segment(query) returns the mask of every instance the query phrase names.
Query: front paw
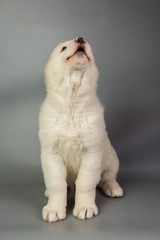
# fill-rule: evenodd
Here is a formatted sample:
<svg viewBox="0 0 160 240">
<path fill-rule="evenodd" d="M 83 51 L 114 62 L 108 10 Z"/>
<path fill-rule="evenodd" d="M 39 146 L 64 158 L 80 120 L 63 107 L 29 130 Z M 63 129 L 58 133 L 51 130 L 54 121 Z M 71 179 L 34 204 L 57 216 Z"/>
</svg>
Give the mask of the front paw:
<svg viewBox="0 0 160 240">
<path fill-rule="evenodd" d="M 98 215 L 98 209 L 96 205 L 94 204 L 87 204 L 87 206 L 82 204 L 76 204 L 73 211 L 73 215 L 78 218 L 83 220 L 86 219 L 92 218 L 94 216 Z"/>
<path fill-rule="evenodd" d="M 65 219 L 66 215 L 66 209 L 64 208 L 60 208 L 62 209 L 56 208 L 58 209 L 48 206 L 50 205 L 46 205 L 46 207 L 45 205 L 42 211 L 43 220 L 46 221 L 50 222 L 54 222 Z"/>
</svg>

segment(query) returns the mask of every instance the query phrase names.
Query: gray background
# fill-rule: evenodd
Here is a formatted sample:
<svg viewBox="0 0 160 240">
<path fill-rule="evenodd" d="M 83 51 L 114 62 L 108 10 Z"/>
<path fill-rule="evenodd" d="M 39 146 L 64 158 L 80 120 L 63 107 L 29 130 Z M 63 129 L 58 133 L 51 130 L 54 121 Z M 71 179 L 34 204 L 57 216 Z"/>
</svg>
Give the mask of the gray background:
<svg viewBox="0 0 160 240">
<path fill-rule="evenodd" d="M 0 186 L 1 190 L 0 205 L 1 212 L 0 217 L 0 233 L 1 239 L 79 239 L 83 238 L 94 239 L 154 239 L 159 239 L 160 231 L 159 207 L 160 195 L 160 166 L 159 161 L 160 151 L 159 146 L 160 96 L 159 92 L 160 86 L 159 46 L 160 38 L 159 24 L 160 20 L 160 1 L 124 0 L 79 0 L 0 0 L 0 126 L 1 137 L 0 142 Z M 43 222 L 41 218 L 41 208 L 47 202 L 43 195 L 44 186 L 40 162 L 40 148 L 37 135 L 38 131 L 38 116 L 41 104 L 45 96 L 45 91 L 43 71 L 45 65 L 52 50 L 61 42 L 75 38 L 77 36 L 82 36 L 91 44 L 100 74 L 98 89 L 98 95 L 105 107 L 105 118 L 108 132 L 111 140 L 118 153 L 121 165 L 118 179 L 125 191 L 125 196 L 120 199 L 107 199 L 98 189 L 96 200 L 101 214 L 94 219 L 82 221 L 76 219 L 71 215 L 74 203 L 74 192 L 69 192 L 68 197 L 67 220 L 53 224 Z"/>
</svg>

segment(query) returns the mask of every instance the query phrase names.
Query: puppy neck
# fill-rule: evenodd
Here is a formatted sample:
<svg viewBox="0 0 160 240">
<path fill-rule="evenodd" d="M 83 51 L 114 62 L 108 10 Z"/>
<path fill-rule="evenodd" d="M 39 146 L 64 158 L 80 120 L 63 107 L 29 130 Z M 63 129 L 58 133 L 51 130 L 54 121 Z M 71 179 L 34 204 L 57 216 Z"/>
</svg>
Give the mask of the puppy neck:
<svg viewBox="0 0 160 240">
<path fill-rule="evenodd" d="M 47 101 L 49 101 L 51 105 L 58 106 L 59 109 L 68 107 L 79 104 L 84 105 L 89 102 L 92 101 L 93 96 L 97 95 L 96 94 L 96 79 L 94 79 L 94 74 L 91 79 L 91 77 L 88 73 L 87 71 L 84 71 L 76 69 L 68 70 L 68 69 L 62 73 L 57 85 L 56 83 L 56 85 L 52 83 L 47 90 Z"/>
<path fill-rule="evenodd" d="M 79 70 L 75 70 L 71 72 L 70 73 L 69 80 L 69 84 L 72 90 L 72 92 L 77 91 L 78 89 L 82 84 L 82 80 L 84 76 L 84 72 L 83 72 Z"/>
</svg>

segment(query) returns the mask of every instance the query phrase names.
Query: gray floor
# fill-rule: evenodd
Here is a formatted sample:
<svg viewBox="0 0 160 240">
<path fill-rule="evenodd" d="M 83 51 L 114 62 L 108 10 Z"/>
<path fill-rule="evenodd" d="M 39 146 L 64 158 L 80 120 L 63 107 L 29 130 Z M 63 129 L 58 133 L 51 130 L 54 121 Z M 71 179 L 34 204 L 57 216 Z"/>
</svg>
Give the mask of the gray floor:
<svg viewBox="0 0 160 240">
<path fill-rule="evenodd" d="M 74 193 L 69 190 L 68 197 L 67 217 L 64 221 L 55 223 L 47 223 L 42 221 L 41 214 L 41 208 L 46 203 L 46 199 L 43 197 L 44 189 L 43 183 L 35 184 L 28 183 L 11 184 L 1 188 L 1 198 L 0 202 L 1 210 L 1 215 L 0 232 L 2 239 L 24 239 L 65 239 L 81 239 L 86 237 L 88 239 L 124 239 L 159 239 L 160 235 L 160 213 L 159 204 L 160 200 L 159 187 L 160 179 L 156 176 L 149 177 L 136 175 L 128 176 L 124 173 L 121 173 L 121 177 L 119 180 L 124 189 L 125 193 L 124 197 L 120 199 L 112 199 L 105 197 L 101 191 L 97 188 L 97 194 L 96 201 L 99 208 L 99 215 L 93 219 L 82 221 L 73 217 L 72 213 L 74 202 Z"/>
</svg>

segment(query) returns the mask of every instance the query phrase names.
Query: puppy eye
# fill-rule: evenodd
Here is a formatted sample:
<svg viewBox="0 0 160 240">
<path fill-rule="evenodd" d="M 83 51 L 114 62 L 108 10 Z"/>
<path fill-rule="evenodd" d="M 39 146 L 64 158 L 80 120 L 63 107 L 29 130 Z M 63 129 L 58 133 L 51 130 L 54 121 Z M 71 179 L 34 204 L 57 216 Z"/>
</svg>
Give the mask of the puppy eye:
<svg viewBox="0 0 160 240">
<path fill-rule="evenodd" d="M 67 47 L 65 45 L 61 50 L 61 52 L 64 51 Z"/>
</svg>

